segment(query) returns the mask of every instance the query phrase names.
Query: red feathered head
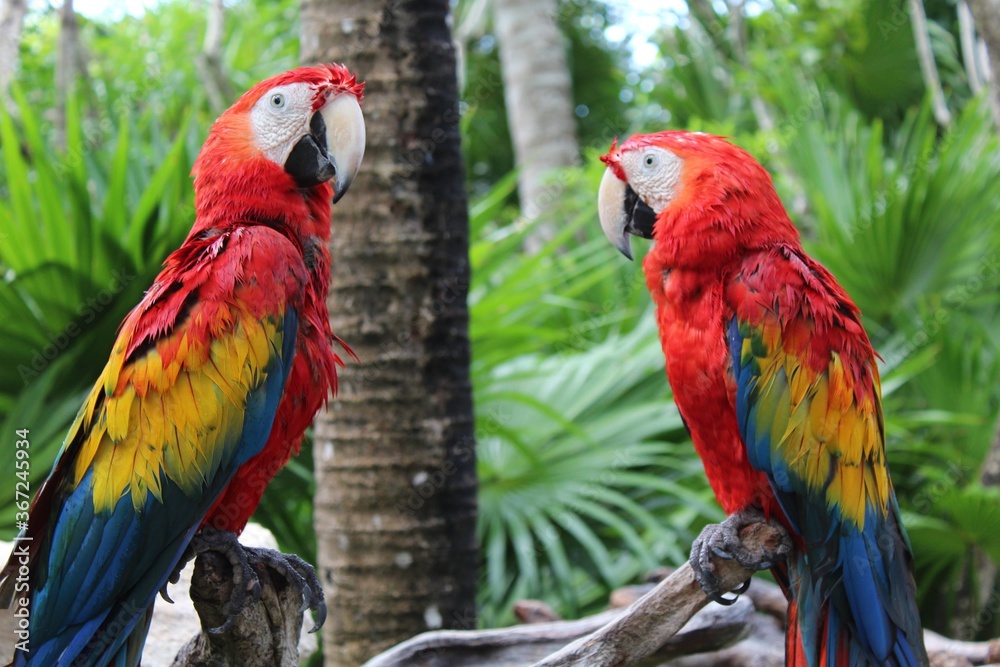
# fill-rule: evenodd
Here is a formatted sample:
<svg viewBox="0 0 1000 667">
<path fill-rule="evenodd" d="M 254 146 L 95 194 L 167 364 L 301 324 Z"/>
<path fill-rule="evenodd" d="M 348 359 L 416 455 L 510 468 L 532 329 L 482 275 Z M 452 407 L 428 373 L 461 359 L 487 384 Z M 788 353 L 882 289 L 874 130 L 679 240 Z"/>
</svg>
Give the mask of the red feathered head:
<svg viewBox="0 0 1000 667">
<path fill-rule="evenodd" d="M 297 188 L 307 190 L 331 183 L 335 202 L 343 196 L 358 170 L 365 149 L 365 127 L 360 105 L 364 87 L 343 65 L 331 64 L 294 69 L 256 84 L 219 117 L 213 126 L 193 169 L 196 192 L 227 190 L 243 184 L 257 192 L 272 188 Z"/>
<path fill-rule="evenodd" d="M 608 167 L 601 184 L 598 201 L 601 224 L 608 238 L 622 253 L 631 258 L 629 235 L 666 241 L 683 250 L 682 254 L 689 259 L 697 253 L 730 253 L 741 247 L 752 247 L 763 237 L 797 239 L 797 233 L 788 219 L 766 170 L 745 151 L 721 137 L 700 132 L 664 131 L 657 133 L 633 136 L 619 146 L 616 141 L 601 159 Z"/>
</svg>

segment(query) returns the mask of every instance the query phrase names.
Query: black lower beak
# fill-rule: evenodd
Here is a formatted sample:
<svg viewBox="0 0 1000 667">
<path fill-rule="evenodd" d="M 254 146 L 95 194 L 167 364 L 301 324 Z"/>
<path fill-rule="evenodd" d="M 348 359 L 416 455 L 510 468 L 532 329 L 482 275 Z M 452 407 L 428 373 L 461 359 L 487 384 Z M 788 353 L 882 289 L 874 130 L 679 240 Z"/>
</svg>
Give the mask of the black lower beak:
<svg viewBox="0 0 1000 667">
<path fill-rule="evenodd" d="M 627 223 L 625 231 L 645 239 L 653 239 L 653 229 L 656 218 L 656 214 L 636 193 L 631 186 L 627 186 L 625 196 L 624 206 L 627 218 Z"/>
<path fill-rule="evenodd" d="M 330 180 L 336 176 L 336 167 L 329 157 L 326 142 L 326 126 L 321 114 L 317 111 L 313 116 L 310 126 L 310 133 L 302 137 L 295 145 L 289 155 L 284 166 L 285 171 L 293 177 L 300 188 L 310 188 Z"/>
</svg>

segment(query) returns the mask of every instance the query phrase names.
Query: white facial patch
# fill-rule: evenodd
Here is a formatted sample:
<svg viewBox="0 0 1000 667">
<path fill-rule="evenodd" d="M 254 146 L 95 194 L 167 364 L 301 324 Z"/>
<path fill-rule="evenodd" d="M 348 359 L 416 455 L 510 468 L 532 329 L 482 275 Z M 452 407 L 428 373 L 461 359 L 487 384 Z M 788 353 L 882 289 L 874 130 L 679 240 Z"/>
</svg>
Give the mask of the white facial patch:
<svg viewBox="0 0 1000 667">
<path fill-rule="evenodd" d="M 276 87 L 266 92 L 250 111 L 250 117 L 256 143 L 267 158 L 279 165 L 283 166 L 295 144 L 305 135 L 309 133 L 309 125 L 313 114 L 312 105 L 314 92 L 311 86 L 305 83 L 295 83 Z"/>
<path fill-rule="evenodd" d="M 629 183 L 638 196 L 658 215 L 677 195 L 680 182 L 683 160 L 673 153 L 661 147 L 650 146 L 640 150 L 629 151 L 622 154 L 621 162 Z"/>
</svg>

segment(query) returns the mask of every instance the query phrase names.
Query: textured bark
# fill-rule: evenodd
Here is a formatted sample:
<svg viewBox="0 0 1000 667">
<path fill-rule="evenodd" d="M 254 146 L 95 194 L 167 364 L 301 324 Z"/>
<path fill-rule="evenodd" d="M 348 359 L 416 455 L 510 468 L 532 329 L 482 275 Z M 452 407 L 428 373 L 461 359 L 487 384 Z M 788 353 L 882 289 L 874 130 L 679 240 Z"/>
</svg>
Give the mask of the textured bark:
<svg viewBox="0 0 1000 667">
<path fill-rule="evenodd" d="M 537 667 L 752 667 L 781 667 L 785 664 L 784 643 L 787 603 L 777 585 L 758 579 L 754 580 L 747 593 L 732 606 L 712 605 L 695 580 L 689 564 L 684 564 L 655 586 L 630 586 L 613 592 L 611 603 L 628 605 L 577 620 L 536 623 L 509 628 L 464 632 L 446 631 L 428 632 L 413 638 L 372 659 L 363 667 L 480 667 L 521 667 L 530 663 Z M 950 640 L 925 629 L 924 638 L 932 667 L 961 667 L 996 664 L 1000 658 L 1000 641 L 970 642 Z M 744 546 L 753 551 L 766 545 L 771 552 L 785 531 L 776 525 L 755 524 L 740 531 Z M 752 575 L 733 560 L 712 556 L 712 570 L 726 588 L 735 587 Z"/>
<path fill-rule="evenodd" d="M 429 628 L 474 628 L 477 573 L 475 448 L 469 364 L 467 291 L 469 279 L 467 209 L 459 138 L 455 54 L 448 24 L 448 0 L 304 0 L 302 10 L 303 61 L 342 61 L 368 82 L 363 106 L 369 135 L 365 159 L 350 195 L 334 207 L 332 285 L 329 306 L 333 330 L 353 348 L 361 362 L 349 362 L 341 373 L 338 397 L 318 420 L 315 438 L 317 489 L 315 516 L 320 566 L 331 614 L 323 630 L 327 665 L 357 665 L 387 647 Z"/>
<path fill-rule="evenodd" d="M 990 72 L 988 82 L 991 107 L 996 125 L 1000 129 L 1000 0 L 968 0 L 968 4 L 974 18 L 976 30 L 982 37 L 986 45 Z"/>
<path fill-rule="evenodd" d="M 65 149 L 66 125 L 66 113 L 67 97 L 72 94 L 78 77 L 83 73 L 83 60 L 79 34 L 78 19 L 73 6 L 73 0 L 64 0 L 60 13 L 60 30 L 57 48 L 57 58 L 55 72 L 56 97 L 55 122 L 56 144 L 61 148 Z"/>
<path fill-rule="evenodd" d="M 244 667 L 295 667 L 298 663 L 298 646 L 303 617 L 301 609 L 302 597 L 278 572 L 262 566 L 255 569 L 261 585 L 260 599 L 244 608 L 231 628 L 222 634 L 210 634 L 204 629 L 220 627 L 227 618 L 224 610 L 232 594 L 232 567 L 224 555 L 214 552 L 207 552 L 198 556 L 195 562 L 191 588 L 191 597 L 202 623 L 203 632 L 194 637 L 176 656 L 173 667 L 214 667 L 220 665 Z"/>
<path fill-rule="evenodd" d="M 518 190 L 523 218 L 530 220 L 549 215 L 559 197 L 553 185 L 546 182 L 546 174 L 554 168 L 571 165 L 577 162 L 579 154 L 569 68 L 567 62 L 565 42 L 557 21 L 559 0 L 493 0 L 494 27 L 499 46 L 505 101 L 518 173 Z M 541 220 L 528 242 L 528 251 L 535 251 L 553 235 L 556 226 Z"/>
<path fill-rule="evenodd" d="M 5 97 L 9 86 L 14 77 L 14 73 L 17 65 L 19 48 L 23 27 L 24 18 L 27 12 L 27 0 L 0 0 L 0 97 Z"/>
</svg>

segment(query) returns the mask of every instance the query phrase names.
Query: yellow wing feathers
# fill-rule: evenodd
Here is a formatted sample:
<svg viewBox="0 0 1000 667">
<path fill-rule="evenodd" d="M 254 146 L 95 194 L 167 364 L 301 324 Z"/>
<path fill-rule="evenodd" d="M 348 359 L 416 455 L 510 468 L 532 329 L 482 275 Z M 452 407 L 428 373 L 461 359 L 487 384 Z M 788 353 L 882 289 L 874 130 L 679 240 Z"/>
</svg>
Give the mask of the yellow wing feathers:
<svg viewBox="0 0 1000 667">
<path fill-rule="evenodd" d="M 135 510 L 140 512 L 150 494 L 161 500 L 163 481 L 168 480 L 194 496 L 218 469 L 227 452 L 240 438 L 248 395 L 263 382 L 274 357 L 281 348 L 281 322 L 277 317 L 257 320 L 245 311 L 233 313 L 231 326 L 211 339 L 197 340 L 188 327 L 181 327 L 134 360 L 125 362 L 125 352 L 129 345 L 128 322 L 124 328 L 110 360 L 71 430 L 70 438 L 82 436 L 82 443 L 74 463 L 71 484 L 75 487 L 92 469 L 95 512 L 112 509 L 124 494 L 130 493 Z M 164 364 L 164 353 L 169 348 L 169 362 Z"/>
<path fill-rule="evenodd" d="M 778 482 L 795 486 L 796 482 L 825 497 L 828 508 L 839 510 L 841 516 L 863 529 L 868 507 L 875 507 L 884 515 L 888 510 L 890 484 L 885 462 L 883 435 L 880 424 L 878 375 L 873 363 L 870 368 L 873 390 L 870 394 L 855 391 L 855 380 L 838 353 L 830 352 L 828 366 L 821 372 L 811 371 L 801 356 L 782 344 L 780 324 L 774 320 L 742 340 L 743 365 L 753 364 L 757 367 L 754 410 L 756 443 L 750 446 L 769 448 L 759 455 L 769 458 L 775 475 L 791 477 Z"/>
</svg>

